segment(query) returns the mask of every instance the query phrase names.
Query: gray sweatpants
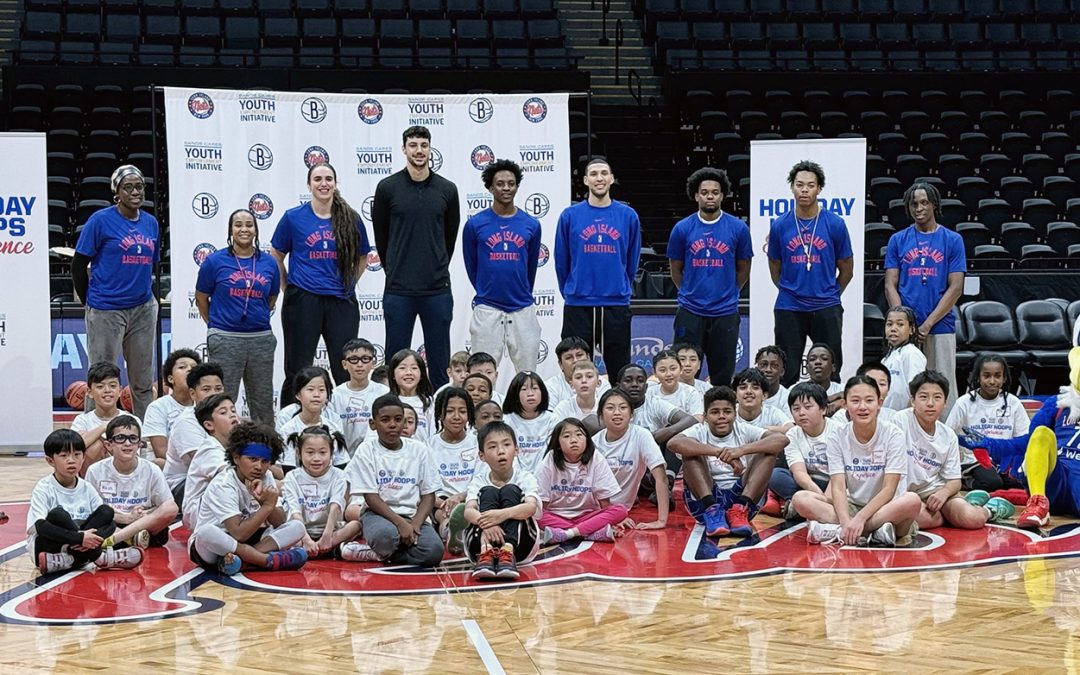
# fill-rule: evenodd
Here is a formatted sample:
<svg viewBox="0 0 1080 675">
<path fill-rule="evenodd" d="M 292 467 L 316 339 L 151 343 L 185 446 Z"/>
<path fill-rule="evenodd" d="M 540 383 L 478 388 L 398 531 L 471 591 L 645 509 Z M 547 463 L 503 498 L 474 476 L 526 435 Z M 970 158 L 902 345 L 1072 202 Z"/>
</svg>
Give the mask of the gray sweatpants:
<svg viewBox="0 0 1080 675">
<path fill-rule="evenodd" d="M 208 359 L 222 366 L 225 376 L 223 384 L 226 393 L 236 400 L 241 380 L 244 386 L 250 417 L 253 421 L 269 424 L 274 424 L 273 400 L 274 390 L 273 377 L 274 361 L 277 339 L 271 331 L 252 333 L 237 333 L 212 329 L 208 332 L 207 341 Z"/>
<path fill-rule="evenodd" d="M 145 411 L 152 399 L 152 385 L 155 373 L 154 364 L 156 324 L 159 305 L 154 297 L 144 304 L 123 310 L 103 310 L 87 307 L 85 313 L 89 365 L 100 362 L 116 363 L 122 354 L 126 363 L 128 380 L 131 390 L 134 414 L 141 420 L 145 417 Z M 86 411 L 94 410 L 94 403 L 88 395 L 84 406 Z"/>
<path fill-rule="evenodd" d="M 409 547 L 402 546 L 397 527 L 389 520 L 371 511 L 365 511 L 361 517 L 364 540 L 384 562 L 415 565 L 426 567 L 434 567 L 440 564 L 444 551 L 444 543 L 429 522 L 425 522 L 421 529 L 420 535 L 416 543 Z"/>
<path fill-rule="evenodd" d="M 927 360 L 927 370 L 938 370 L 947 377 L 950 387 L 945 410 L 942 414 L 942 419 L 946 419 L 957 398 L 956 365 L 956 333 L 930 334 L 924 343 L 923 350 Z"/>
</svg>

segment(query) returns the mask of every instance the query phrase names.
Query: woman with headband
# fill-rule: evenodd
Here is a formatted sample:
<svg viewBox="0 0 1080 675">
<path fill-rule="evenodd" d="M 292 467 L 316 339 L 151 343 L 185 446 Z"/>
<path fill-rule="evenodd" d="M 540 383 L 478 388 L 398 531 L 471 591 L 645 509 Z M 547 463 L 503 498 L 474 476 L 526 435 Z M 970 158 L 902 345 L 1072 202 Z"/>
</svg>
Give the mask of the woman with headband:
<svg viewBox="0 0 1080 675">
<path fill-rule="evenodd" d="M 155 217 L 141 210 L 145 191 L 145 182 L 142 172 L 134 165 L 122 165 L 114 171 L 111 178 L 115 206 L 102 209 L 92 214 L 83 227 L 72 264 L 72 274 L 75 290 L 86 306 L 85 317 L 89 363 L 108 362 L 115 364 L 122 352 L 126 364 L 135 415 L 141 419 L 152 398 L 155 332 L 159 304 L 152 292 L 153 267 L 159 260 L 159 225 Z M 87 396 L 86 409 L 93 410 L 93 401 Z"/>
<path fill-rule="evenodd" d="M 273 423 L 273 365 L 277 341 L 271 329 L 270 318 L 279 293 L 280 275 L 275 259 L 260 250 L 257 220 L 249 209 L 240 209 L 233 212 L 228 219 L 227 248 L 212 253 L 201 263 L 196 284 L 195 301 L 201 316 L 208 326 L 207 342 L 208 360 L 222 365 L 225 375 L 223 383 L 225 390 L 234 400 L 243 381 L 250 418 L 257 422 Z"/>
</svg>

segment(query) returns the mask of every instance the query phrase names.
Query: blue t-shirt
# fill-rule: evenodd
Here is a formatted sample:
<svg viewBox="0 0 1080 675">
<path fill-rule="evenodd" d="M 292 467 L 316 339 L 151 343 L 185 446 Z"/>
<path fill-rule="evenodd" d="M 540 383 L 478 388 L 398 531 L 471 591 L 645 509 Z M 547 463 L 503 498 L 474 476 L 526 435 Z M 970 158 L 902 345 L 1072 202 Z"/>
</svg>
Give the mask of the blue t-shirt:
<svg viewBox="0 0 1080 675">
<path fill-rule="evenodd" d="M 502 217 L 488 207 L 468 219 L 462 233 L 462 247 L 465 267 L 476 294 L 473 303 L 487 305 L 506 312 L 515 312 L 534 305 L 533 291 L 541 242 L 541 223 L 519 208 L 513 216 Z"/>
<path fill-rule="evenodd" d="M 114 207 L 107 207 L 93 213 L 84 225 L 76 247 L 76 252 L 91 259 L 90 278 L 86 301 L 87 306 L 100 310 L 122 310 L 142 305 L 152 298 L 153 265 L 159 260 L 158 242 L 159 232 L 158 222 L 152 215 L 140 210 L 137 221 L 128 220 Z"/>
<path fill-rule="evenodd" d="M 913 224 L 889 237 L 884 268 L 899 270 L 898 291 L 903 304 L 913 309 L 920 326 L 933 311 L 947 290 L 949 274 L 966 271 L 966 255 L 961 235 L 940 225 L 933 233 L 920 233 Z M 955 315 L 951 311 L 931 329 L 930 334 L 950 334 L 955 332 Z"/>
<path fill-rule="evenodd" d="M 345 288 L 338 273 L 336 243 L 331 219 L 317 217 L 309 203 L 305 203 L 286 211 L 273 233 L 271 244 L 277 252 L 289 254 L 288 282 L 314 294 L 348 299 L 354 297 L 354 290 Z M 360 251 L 364 256 L 371 250 L 363 223 L 358 219 L 357 227 L 360 237 Z"/>
<path fill-rule="evenodd" d="M 801 312 L 816 311 L 841 304 L 840 289 L 836 277 L 836 261 L 853 257 L 850 238 L 845 221 L 837 214 L 822 209 L 816 220 L 797 220 L 792 210 L 771 222 L 768 243 L 768 259 L 781 261 L 779 290 L 774 309 Z M 809 270 L 807 255 L 809 247 Z"/>
<path fill-rule="evenodd" d="M 616 201 L 606 207 L 594 207 L 586 200 L 566 208 L 560 216 L 555 241 L 555 264 L 559 288 L 566 305 L 591 307 L 628 305 L 640 255 L 640 223 L 637 213 L 626 204 Z"/>
<path fill-rule="evenodd" d="M 227 248 L 210 254 L 200 266 L 195 289 L 210 296 L 209 317 L 208 327 L 225 331 L 245 333 L 270 330 L 270 298 L 277 295 L 280 289 L 280 274 L 276 262 L 271 255 L 262 252 L 251 258 L 238 258 L 230 254 Z"/>
<path fill-rule="evenodd" d="M 753 253 L 749 228 L 743 221 L 727 213 L 722 213 L 716 222 L 706 223 L 695 213 L 678 222 L 671 231 L 667 251 L 667 258 L 684 262 L 683 276 L 678 295 L 679 306 L 697 315 L 708 317 L 728 316 L 738 312 L 739 291 L 736 276 L 736 261 L 752 259 Z"/>
</svg>

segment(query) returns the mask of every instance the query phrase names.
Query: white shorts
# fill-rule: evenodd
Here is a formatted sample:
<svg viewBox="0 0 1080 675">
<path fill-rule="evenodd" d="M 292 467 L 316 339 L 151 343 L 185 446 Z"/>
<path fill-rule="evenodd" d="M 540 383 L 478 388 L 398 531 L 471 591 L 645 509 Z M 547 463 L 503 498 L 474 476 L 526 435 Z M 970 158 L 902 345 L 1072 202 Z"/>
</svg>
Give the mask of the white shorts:
<svg viewBox="0 0 1080 675">
<path fill-rule="evenodd" d="M 536 370 L 540 341 L 540 327 L 536 316 L 534 307 L 530 306 L 516 312 L 508 313 L 490 306 L 478 304 L 474 306 L 470 327 L 470 349 L 472 353 L 483 352 L 490 354 L 498 364 L 502 361 L 504 350 L 508 353 L 516 372 Z"/>
</svg>

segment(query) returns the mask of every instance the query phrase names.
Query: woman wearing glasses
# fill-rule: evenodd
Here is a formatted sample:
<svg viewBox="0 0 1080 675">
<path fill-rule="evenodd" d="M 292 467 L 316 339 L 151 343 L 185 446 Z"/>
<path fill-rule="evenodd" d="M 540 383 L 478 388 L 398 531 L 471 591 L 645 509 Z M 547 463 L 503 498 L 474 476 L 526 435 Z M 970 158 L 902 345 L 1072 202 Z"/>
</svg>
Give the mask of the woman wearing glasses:
<svg viewBox="0 0 1080 675">
<path fill-rule="evenodd" d="M 257 422 L 273 424 L 273 378 L 274 358 L 277 342 L 270 325 L 270 317 L 276 302 L 280 286 L 279 269 L 273 257 L 260 250 L 258 225 L 254 215 L 249 209 L 238 209 L 228 217 L 227 248 L 211 253 L 201 264 L 196 284 L 195 303 L 207 327 L 207 359 L 222 366 L 225 376 L 223 382 L 226 393 L 236 401 L 240 385 L 243 381 L 250 419 Z"/>
<path fill-rule="evenodd" d="M 126 361 L 134 414 L 141 419 L 152 398 L 152 381 L 154 373 L 154 345 L 158 303 L 152 292 L 153 269 L 159 258 L 158 242 L 159 226 L 155 217 L 141 210 L 145 191 L 145 180 L 140 170 L 132 165 L 122 165 L 113 172 L 111 182 L 115 205 L 93 213 L 82 228 L 72 265 L 72 274 L 75 290 L 86 306 L 85 317 L 89 363 L 107 362 L 116 363 L 121 353 Z M 86 410 L 94 409 L 91 397 L 86 398 Z"/>
</svg>

